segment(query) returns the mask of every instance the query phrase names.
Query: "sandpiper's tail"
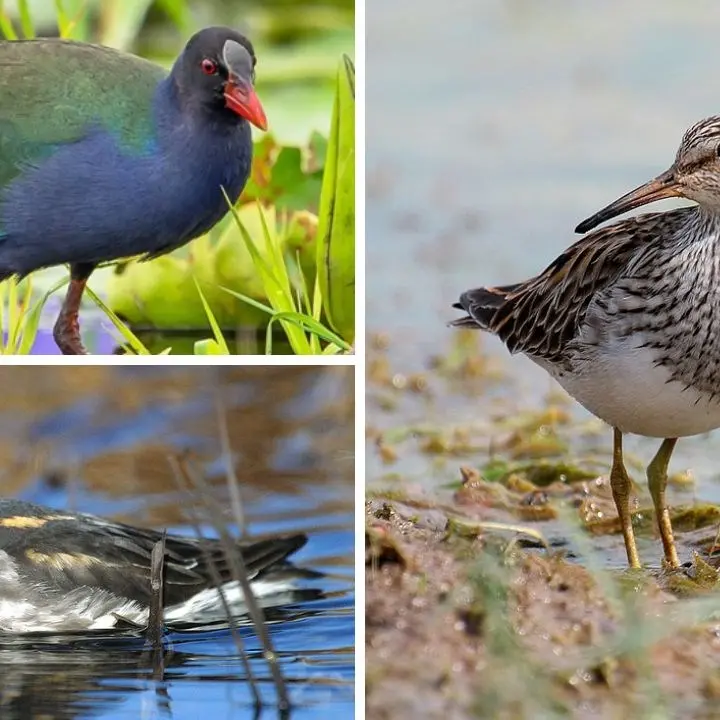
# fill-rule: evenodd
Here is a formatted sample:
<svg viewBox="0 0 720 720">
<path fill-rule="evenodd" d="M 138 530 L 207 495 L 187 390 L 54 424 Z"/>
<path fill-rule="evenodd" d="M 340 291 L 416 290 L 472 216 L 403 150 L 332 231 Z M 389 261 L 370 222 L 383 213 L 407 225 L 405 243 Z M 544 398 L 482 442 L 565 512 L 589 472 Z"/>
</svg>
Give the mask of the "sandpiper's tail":
<svg viewBox="0 0 720 720">
<path fill-rule="evenodd" d="M 504 306 L 509 296 L 518 288 L 517 284 L 498 287 L 479 288 L 467 291 L 461 294 L 459 301 L 452 307 L 465 311 L 468 315 L 450 322 L 451 326 L 456 327 L 480 329 L 494 332 L 494 319 L 498 310 Z"/>
</svg>

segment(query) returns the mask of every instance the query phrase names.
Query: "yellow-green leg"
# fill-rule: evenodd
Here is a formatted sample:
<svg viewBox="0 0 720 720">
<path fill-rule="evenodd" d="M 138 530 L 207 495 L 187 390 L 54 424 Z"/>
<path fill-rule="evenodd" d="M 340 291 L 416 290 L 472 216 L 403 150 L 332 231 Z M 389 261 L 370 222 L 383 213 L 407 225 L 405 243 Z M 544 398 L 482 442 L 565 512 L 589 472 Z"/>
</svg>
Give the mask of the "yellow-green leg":
<svg viewBox="0 0 720 720">
<path fill-rule="evenodd" d="M 630 508 L 630 500 L 632 484 L 623 463 L 622 440 L 622 434 L 617 428 L 613 428 L 613 461 L 610 476 L 610 481 L 612 493 L 621 524 L 629 564 L 633 569 L 641 566 L 633 532 Z"/>
<path fill-rule="evenodd" d="M 665 494 L 667 482 L 667 474 L 669 462 L 678 438 L 670 438 L 664 440 L 655 456 L 647 468 L 647 476 L 649 488 L 655 510 L 661 538 L 663 545 L 666 563 L 673 568 L 679 567 L 679 562 L 674 540 L 672 527 L 668 508 L 666 503 Z"/>
</svg>

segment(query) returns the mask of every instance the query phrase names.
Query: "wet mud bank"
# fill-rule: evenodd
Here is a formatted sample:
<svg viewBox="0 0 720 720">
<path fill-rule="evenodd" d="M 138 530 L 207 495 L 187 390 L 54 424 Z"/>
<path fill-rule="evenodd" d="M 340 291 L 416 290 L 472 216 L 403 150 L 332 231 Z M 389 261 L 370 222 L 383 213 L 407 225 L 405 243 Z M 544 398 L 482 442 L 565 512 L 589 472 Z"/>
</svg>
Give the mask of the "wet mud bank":
<svg viewBox="0 0 720 720">
<path fill-rule="evenodd" d="M 646 447 L 640 443 L 627 456 L 634 483 L 633 520 L 644 569 L 629 572 L 609 482 L 610 440 L 606 426 L 577 414 L 570 401 L 551 387 L 537 402 L 513 392 L 512 379 L 474 343 L 461 338 L 444 356 L 427 361 L 427 371 L 404 375 L 380 338 L 374 338 L 368 369 L 366 536 L 366 694 L 368 718 L 521 718 L 714 717 L 720 695 L 719 506 L 703 499 L 713 497 L 712 477 L 702 470 L 697 479 L 691 467 L 675 467 L 670 479 L 671 515 L 683 567 L 676 572 L 661 568 L 662 551 L 643 470 Z"/>
<path fill-rule="evenodd" d="M 717 571 L 698 557 L 680 573 L 606 571 L 567 560 L 561 551 L 533 549 L 534 538 L 502 529 L 458 526 L 440 508 L 419 507 L 378 496 L 366 503 L 366 616 L 367 716 L 373 718 L 445 717 L 450 718 L 633 717 L 710 717 L 720 698 L 720 620 L 715 619 Z"/>
</svg>

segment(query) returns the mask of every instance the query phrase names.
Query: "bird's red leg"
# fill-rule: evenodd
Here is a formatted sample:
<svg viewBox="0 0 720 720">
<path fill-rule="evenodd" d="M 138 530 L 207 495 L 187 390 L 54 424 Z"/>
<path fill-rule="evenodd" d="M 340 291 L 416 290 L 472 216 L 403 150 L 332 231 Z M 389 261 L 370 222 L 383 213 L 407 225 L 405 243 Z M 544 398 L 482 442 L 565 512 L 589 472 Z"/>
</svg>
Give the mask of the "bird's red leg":
<svg viewBox="0 0 720 720">
<path fill-rule="evenodd" d="M 68 355 L 81 355 L 88 354 L 81 340 L 78 315 L 83 293 L 88 279 L 94 268 L 94 265 L 86 264 L 72 264 L 71 269 L 71 277 L 66 296 L 53 330 L 53 335 L 56 343 L 63 354 Z"/>
</svg>

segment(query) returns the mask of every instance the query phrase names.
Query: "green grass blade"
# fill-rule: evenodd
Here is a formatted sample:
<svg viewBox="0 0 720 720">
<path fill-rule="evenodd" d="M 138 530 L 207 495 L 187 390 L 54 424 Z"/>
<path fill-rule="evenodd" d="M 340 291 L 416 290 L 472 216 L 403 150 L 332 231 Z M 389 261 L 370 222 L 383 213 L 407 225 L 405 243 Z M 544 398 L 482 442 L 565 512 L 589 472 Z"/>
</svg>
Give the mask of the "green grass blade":
<svg viewBox="0 0 720 720">
<path fill-rule="evenodd" d="M 321 355 L 333 356 L 342 353 L 349 354 L 353 353 L 350 351 L 346 351 L 339 347 L 333 344 L 328 344 L 322 352 Z"/>
<path fill-rule="evenodd" d="M 6 354 L 6 346 L 4 338 L 5 337 L 6 319 L 6 298 L 7 292 L 6 283 L 2 282 L 0 285 L 0 350 L 2 354 Z"/>
<path fill-rule="evenodd" d="M 4 9 L 4 3 L 0 0 L 0 31 L 6 40 L 14 41 L 18 39 L 18 36 L 10 19 Z"/>
<path fill-rule="evenodd" d="M 139 339 L 97 295 L 87 286 L 85 292 L 106 315 L 110 319 L 114 326 L 122 336 L 126 344 L 138 355 L 150 355 L 151 353 Z"/>
<path fill-rule="evenodd" d="M 20 330 L 20 325 L 22 317 L 18 301 L 18 285 L 17 280 L 13 277 L 8 280 L 8 330 L 7 347 L 11 355 L 14 354 Z"/>
<path fill-rule="evenodd" d="M 233 208 L 234 217 L 243 238 L 248 248 L 254 263 L 258 269 L 262 279 L 264 288 L 268 299 L 274 307 L 278 304 L 282 306 L 292 302 L 292 299 L 286 295 L 284 287 L 275 274 L 274 267 L 262 255 L 236 210 Z"/>
<path fill-rule="evenodd" d="M 315 280 L 314 297 L 311 299 L 304 274 L 301 269 L 299 273 L 300 279 L 300 285 L 299 296 L 297 304 L 298 308 L 304 306 L 306 315 L 312 318 L 318 322 L 321 316 L 315 314 L 316 310 L 314 306 L 315 297 L 319 290 L 317 275 Z M 311 353 L 315 355 L 323 353 L 318 335 L 311 333 L 310 337 Z M 299 269 L 300 265 L 299 252 L 296 260 Z"/>
<path fill-rule="evenodd" d="M 325 315 L 330 325 L 352 343 L 355 332 L 355 239 L 354 235 L 355 219 L 355 132 L 354 67 L 347 56 L 343 56 L 339 65 L 336 78 L 336 91 L 324 169 L 318 214 L 317 269 L 320 278 Z"/>
<path fill-rule="evenodd" d="M 64 38 L 67 37 L 66 31 L 67 32 L 69 23 L 69 19 L 65 10 L 62 0 L 55 0 L 55 9 L 56 21 L 60 37 Z"/>
<path fill-rule="evenodd" d="M 26 355 L 30 353 L 35 343 L 44 307 L 50 296 L 67 283 L 67 279 L 62 279 L 53 286 L 40 298 L 33 305 L 32 300 L 32 290 L 29 278 L 21 300 L 20 301 L 19 283 L 16 279 L 12 278 L 0 283 L 0 355 Z"/>
<path fill-rule="evenodd" d="M 28 0 L 18 0 L 18 8 L 20 19 L 20 25 L 24 37 L 30 39 L 35 37 L 35 31 L 29 7 Z"/>
<path fill-rule="evenodd" d="M 101 20 L 100 25 L 102 29 L 99 40 L 101 44 L 121 49 L 126 50 L 133 44 L 143 25 L 153 0 L 103 0 L 101 7 Z"/>
<path fill-rule="evenodd" d="M 352 346 L 333 331 L 325 326 L 313 317 L 294 311 L 278 311 L 248 296 L 223 286 L 218 287 L 236 298 L 266 313 L 271 316 L 268 328 L 268 335 L 271 335 L 271 325 L 274 320 L 280 321 L 285 329 L 284 323 L 288 323 L 304 331 L 307 330 L 313 335 L 335 345 L 341 350 L 347 352 L 352 351 Z M 320 354 L 320 349 L 317 353 L 304 353 L 307 354 Z M 268 346 L 266 340 L 266 351 Z"/>
<path fill-rule="evenodd" d="M 278 311 L 294 311 L 295 307 L 283 257 L 276 255 L 264 214 L 260 210 L 260 216 L 266 243 L 273 262 L 269 263 L 261 254 L 234 206 L 229 202 L 229 198 L 225 195 L 236 224 L 241 234 L 262 282 L 264 291 L 272 307 Z M 284 327 L 294 353 L 300 355 L 311 354 L 312 350 L 305 334 L 302 329 L 291 324 Z"/>
<path fill-rule="evenodd" d="M 76 34 L 76 30 L 81 30 L 74 39 L 82 40 L 86 40 L 85 34 L 88 4 L 88 0 L 83 0 L 79 3 L 75 12 L 74 16 L 70 15 L 65 8 L 64 0 L 55 0 L 56 20 L 59 32 L 61 38 L 70 39 Z"/>
<path fill-rule="evenodd" d="M 222 286 L 217 286 L 224 291 L 257 309 L 262 311 L 272 316 L 275 312 L 273 308 L 255 299 L 233 290 Z"/>
<path fill-rule="evenodd" d="M 270 324 L 277 321 L 288 321 L 309 332 L 321 339 L 337 345 L 347 352 L 352 347 L 331 330 L 326 328 L 320 323 L 313 318 L 298 312 L 276 312 L 270 320 Z"/>
<path fill-rule="evenodd" d="M 34 304 L 26 314 L 21 339 L 17 350 L 17 354 L 22 355 L 26 355 L 30 354 L 38 333 L 43 310 L 47 302 L 52 295 L 68 283 L 69 278 L 63 278 L 56 283 L 43 294 Z M 29 304 L 31 297 L 30 288 L 28 288 L 27 298 Z"/>
<path fill-rule="evenodd" d="M 283 297 L 289 299 L 290 303 L 294 304 L 292 298 L 292 289 L 289 276 L 283 255 L 278 243 L 274 242 L 264 213 L 261 205 L 257 206 L 267 253 L 271 260 L 271 267 L 279 285 L 282 289 Z"/>
<path fill-rule="evenodd" d="M 220 350 L 220 353 L 210 353 L 213 354 L 218 354 L 229 355 L 231 354 L 219 325 L 204 295 L 196 278 L 193 278 L 195 285 L 203 306 L 205 312 L 213 332 L 215 342 Z"/>
<path fill-rule="evenodd" d="M 20 306 L 20 315 L 22 319 L 22 331 L 19 335 L 16 345 L 16 354 L 22 354 L 20 350 L 22 343 L 29 331 L 28 324 L 30 317 L 29 313 L 32 299 L 32 282 L 30 277 L 28 277 L 26 283 L 25 292 L 24 292 Z M 33 335 L 37 335 L 37 327 Z"/>
<path fill-rule="evenodd" d="M 277 297 L 280 301 L 276 304 L 272 303 L 275 309 L 283 313 L 296 312 L 298 307 L 294 299 L 292 286 L 283 254 L 278 244 L 273 241 L 262 207 L 257 205 L 267 252 L 271 259 L 271 264 L 276 282 L 281 289 L 281 294 Z M 313 354 L 313 348 L 306 335 L 302 326 L 294 326 L 291 322 L 289 326 L 282 324 L 295 353 L 301 355 Z"/>
</svg>

